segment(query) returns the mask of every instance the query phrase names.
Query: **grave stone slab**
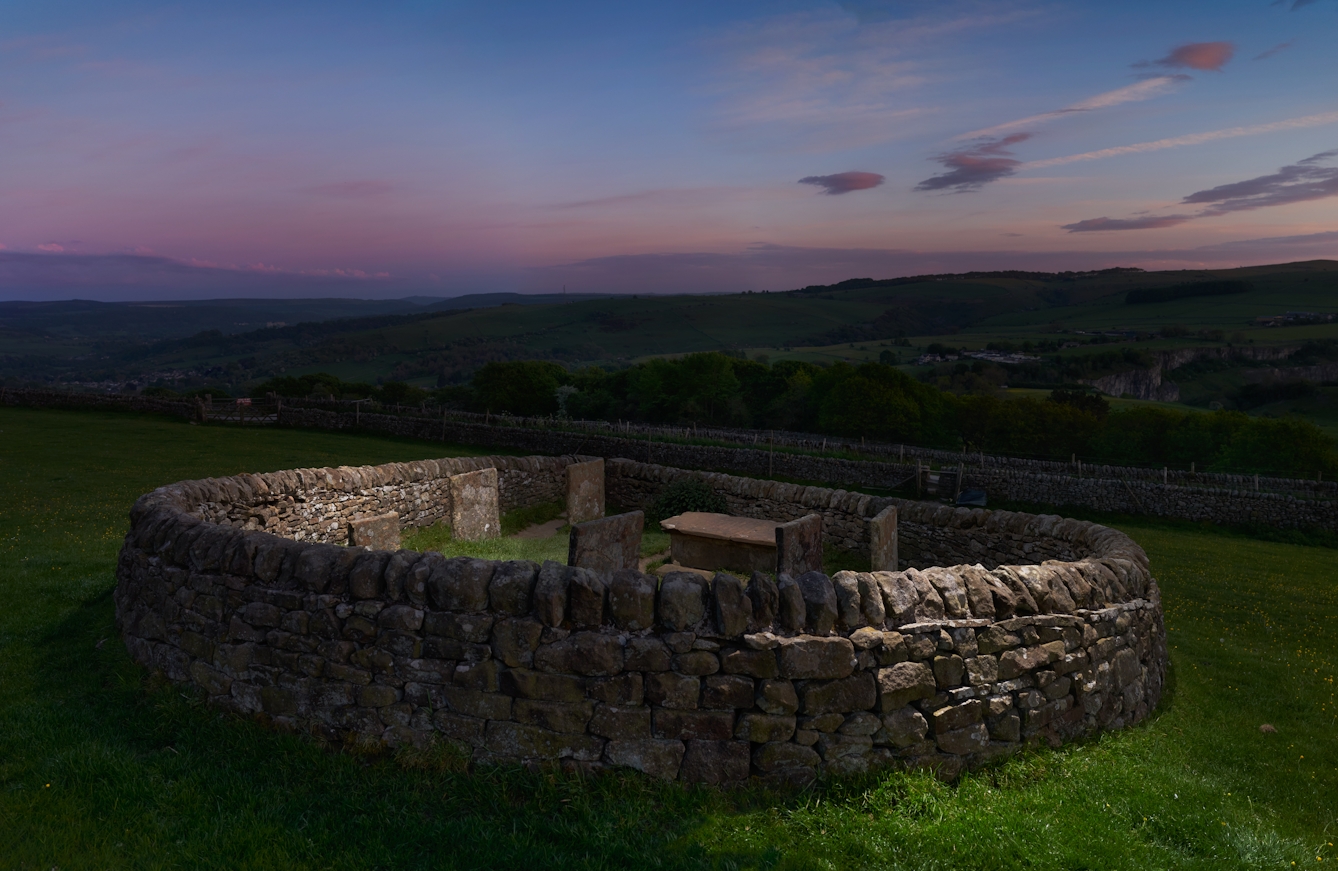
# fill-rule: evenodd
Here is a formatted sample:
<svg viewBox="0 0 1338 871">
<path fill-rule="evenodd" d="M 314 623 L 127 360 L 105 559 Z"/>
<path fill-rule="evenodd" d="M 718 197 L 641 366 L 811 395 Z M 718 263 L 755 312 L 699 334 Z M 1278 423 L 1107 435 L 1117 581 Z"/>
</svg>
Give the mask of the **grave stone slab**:
<svg viewBox="0 0 1338 871">
<path fill-rule="evenodd" d="M 898 515 L 896 506 L 892 506 L 885 509 L 870 519 L 870 543 L 871 571 L 898 571 Z"/>
<path fill-rule="evenodd" d="M 386 514 L 351 520 L 349 526 L 349 545 L 366 547 L 373 550 L 400 550 L 400 533 L 399 514 L 393 511 Z"/>
<path fill-rule="evenodd" d="M 777 575 L 784 574 L 797 577 L 807 572 L 822 570 L 822 516 L 817 514 L 810 514 L 796 520 L 778 525 L 775 530 Z"/>
<path fill-rule="evenodd" d="M 627 513 L 588 521 L 572 525 L 569 537 L 568 565 L 589 569 L 599 572 L 612 572 L 624 569 L 637 569 L 645 515 L 640 510 Z"/>
<path fill-rule="evenodd" d="M 776 562 L 775 533 L 778 522 L 706 512 L 688 512 L 661 520 L 660 526 L 671 535 L 671 559 L 678 565 L 711 571 L 730 569 L 746 572 L 774 570 Z"/>
<path fill-rule="evenodd" d="M 448 479 L 451 502 L 451 525 L 453 538 L 459 540 L 480 540 L 500 537 L 500 521 L 498 491 L 498 473 L 494 467 L 452 476 Z"/>
<path fill-rule="evenodd" d="M 566 467 L 566 503 L 568 522 L 573 525 L 603 517 L 605 512 L 605 472 L 603 458 L 590 461 L 572 464 Z"/>
</svg>

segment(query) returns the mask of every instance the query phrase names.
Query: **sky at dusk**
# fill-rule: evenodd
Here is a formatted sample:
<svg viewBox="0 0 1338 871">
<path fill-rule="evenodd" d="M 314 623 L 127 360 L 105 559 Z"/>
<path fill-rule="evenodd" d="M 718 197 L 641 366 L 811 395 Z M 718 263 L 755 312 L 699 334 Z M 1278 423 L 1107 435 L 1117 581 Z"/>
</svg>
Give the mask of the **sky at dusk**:
<svg viewBox="0 0 1338 871">
<path fill-rule="evenodd" d="M 0 299 L 453 295 L 496 291 L 665 292 L 779 290 L 851 278 L 987 269 L 1187 268 L 1338 257 L 1338 0 L 1178 0 L 1172 3 L 1003 0 L 893 0 L 624 3 L 70 2 L 0 3 Z"/>
</svg>

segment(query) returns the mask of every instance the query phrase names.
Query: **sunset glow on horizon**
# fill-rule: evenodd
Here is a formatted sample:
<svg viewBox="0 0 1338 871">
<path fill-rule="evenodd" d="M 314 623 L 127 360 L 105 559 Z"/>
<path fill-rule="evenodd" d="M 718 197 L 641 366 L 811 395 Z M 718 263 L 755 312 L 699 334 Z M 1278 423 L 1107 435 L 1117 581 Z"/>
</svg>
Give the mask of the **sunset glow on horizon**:
<svg viewBox="0 0 1338 871">
<path fill-rule="evenodd" d="M 0 299 L 121 299 L 331 295 L 372 297 L 561 291 L 647 293 L 779 290 L 852 278 L 991 269 L 1193 268 L 1338 257 L 1338 0 L 1124 3 L 1011 0 L 628 4 L 448 3 L 52 3 L 9 5 L 0 14 Z"/>
</svg>

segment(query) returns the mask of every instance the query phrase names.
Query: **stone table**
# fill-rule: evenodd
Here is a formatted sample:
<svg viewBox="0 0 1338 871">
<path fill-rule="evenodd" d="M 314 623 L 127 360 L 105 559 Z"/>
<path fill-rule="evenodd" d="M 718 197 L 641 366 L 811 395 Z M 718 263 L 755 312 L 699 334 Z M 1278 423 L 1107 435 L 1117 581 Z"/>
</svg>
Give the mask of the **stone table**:
<svg viewBox="0 0 1338 871">
<path fill-rule="evenodd" d="M 710 570 L 731 569 L 748 573 L 755 571 L 774 573 L 777 567 L 776 528 L 782 524 L 778 522 L 704 512 L 687 512 L 661 521 L 661 527 L 669 532 L 671 540 L 671 559 L 679 565 Z"/>
</svg>

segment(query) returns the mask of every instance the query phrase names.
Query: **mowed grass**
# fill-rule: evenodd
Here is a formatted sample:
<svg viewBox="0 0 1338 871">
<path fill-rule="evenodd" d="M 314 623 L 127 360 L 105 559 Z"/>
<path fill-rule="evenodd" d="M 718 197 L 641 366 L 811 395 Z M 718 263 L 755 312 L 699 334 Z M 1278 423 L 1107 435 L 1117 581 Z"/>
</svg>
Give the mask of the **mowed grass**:
<svg viewBox="0 0 1338 871">
<path fill-rule="evenodd" d="M 1128 529 L 1148 551 L 1164 592 L 1173 663 L 1168 695 L 1150 723 L 1058 750 L 1041 750 L 945 785 L 921 774 L 882 774 L 790 795 L 688 788 L 619 773 L 586 780 L 509 768 L 465 770 L 450 752 L 379 757 L 337 751 L 202 707 L 188 691 L 155 682 L 129 660 L 115 630 L 110 592 L 127 509 L 139 493 L 178 479 L 301 466 L 368 463 L 443 455 L 444 447 L 352 435 L 204 427 L 132 415 L 0 410 L 0 868 L 785 868 L 870 868 L 1087 869 L 1328 867 L 1338 832 L 1338 706 L 1334 686 L 1338 615 L 1334 551 L 1141 526 Z"/>
</svg>

